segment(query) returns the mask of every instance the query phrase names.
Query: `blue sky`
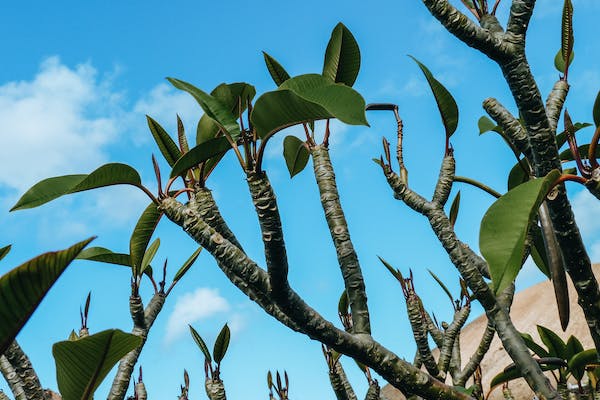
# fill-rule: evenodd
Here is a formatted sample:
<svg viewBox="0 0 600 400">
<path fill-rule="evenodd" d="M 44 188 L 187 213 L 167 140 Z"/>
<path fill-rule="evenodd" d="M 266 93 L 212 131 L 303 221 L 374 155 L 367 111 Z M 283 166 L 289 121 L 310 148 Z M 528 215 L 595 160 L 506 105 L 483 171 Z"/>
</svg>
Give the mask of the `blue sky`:
<svg viewBox="0 0 600 400">
<path fill-rule="evenodd" d="M 411 54 L 423 61 L 454 95 L 461 111 L 460 127 L 453 138 L 458 174 L 478 179 L 503 192 L 507 174 L 514 160 L 497 135 L 478 136 L 476 121 L 482 115 L 481 102 L 491 95 L 515 110 L 498 68 L 490 61 L 456 41 L 431 18 L 420 1 L 323 2 L 309 1 L 290 3 L 264 1 L 194 2 L 188 1 L 72 2 L 5 3 L 0 6 L 0 50 L 5 58 L 0 69 L 0 161 L 0 246 L 13 243 L 13 250 L 0 266 L 2 272 L 41 252 L 63 248 L 91 235 L 99 235 L 94 244 L 126 253 L 130 233 L 148 198 L 130 188 L 114 188 L 74 195 L 33 210 L 7 213 L 21 193 L 43 177 L 88 172 L 106 162 L 126 162 L 139 170 L 146 185 L 155 188 L 149 155 L 158 152 L 147 129 L 144 114 L 149 114 L 171 132 L 175 132 L 175 114 L 180 113 L 190 133 L 202 111 L 188 95 L 170 88 L 164 77 L 178 77 L 208 91 L 222 82 L 246 81 L 255 85 L 259 93 L 274 89 L 263 62 L 261 51 L 268 51 L 293 75 L 321 71 L 325 45 L 335 24 L 341 20 L 354 34 L 362 51 L 362 68 L 355 86 L 368 102 L 397 102 L 405 124 L 405 155 L 412 188 L 427 196 L 431 195 L 443 151 L 443 130 L 435 105 L 420 71 L 406 55 Z M 208 254 L 204 254 L 169 297 L 140 359 L 151 398 L 176 397 L 185 367 L 192 378 L 192 399 L 204 398 L 202 357 L 186 331 L 189 322 L 211 343 L 225 321 L 232 327 L 232 343 L 221 372 L 231 399 L 267 398 L 266 373 L 270 368 L 289 371 L 293 399 L 334 399 L 327 381 L 327 371 L 319 344 L 292 332 L 264 314 L 227 281 Z M 458 294 L 458 276 L 424 220 L 393 198 L 379 169 L 370 159 L 381 154 L 381 136 L 393 142 L 395 134 L 392 116 L 369 114 L 370 128 L 333 125 L 331 152 L 350 229 L 365 274 L 375 338 L 409 360 L 415 352 L 399 288 L 376 259 L 379 254 L 404 272 L 411 268 L 427 308 L 444 320 L 452 309 L 425 269 L 433 269 Z M 292 286 L 315 308 L 331 320 L 337 320 L 336 307 L 342 284 L 310 167 L 290 181 L 281 153 L 281 135 L 269 147 L 265 165 L 278 196 L 290 258 Z M 79 327 L 79 307 L 92 290 L 90 329 L 95 332 L 109 328 L 131 329 L 128 313 L 129 271 L 115 266 L 76 262 L 65 273 L 18 338 L 32 359 L 45 386 L 56 388 L 51 346 Z M 600 6 L 595 0 L 575 0 L 576 57 L 570 73 L 571 93 L 567 104 L 574 121 L 590 122 L 592 104 L 600 86 L 600 42 L 593 40 Z M 224 215 L 251 257 L 264 264 L 258 227 L 239 165 L 229 157 L 208 181 Z M 552 62 L 559 45 L 561 1 L 539 0 L 529 35 L 529 60 L 544 96 L 558 77 Z M 594 260 L 600 260 L 600 206 L 576 186 L 570 187 L 581 230 Z M 459 186 L 463 199 L 457 227 L 458 235 L 476 249 L 479 221 L 492 199 L 474 189 Z M 171 275 L 196 247 L 193 241 L 165 219 L 158 233 L 162 242 L 157 259 L 168 258 Z M 344 363 L 359 394 L 365 390 L 365 380 L 351 361 Z M 526 267 L 518 281 L 521 287 L 543 279 L 532 267 Z M 498 12 L 504 23 L 508 0 L 504 0 Z M 151 292 L 147 284 L 142 291 L 147 302 Z M 96 394 L 103 397 L 107 389 L 103 385 Z"/>
</svg>

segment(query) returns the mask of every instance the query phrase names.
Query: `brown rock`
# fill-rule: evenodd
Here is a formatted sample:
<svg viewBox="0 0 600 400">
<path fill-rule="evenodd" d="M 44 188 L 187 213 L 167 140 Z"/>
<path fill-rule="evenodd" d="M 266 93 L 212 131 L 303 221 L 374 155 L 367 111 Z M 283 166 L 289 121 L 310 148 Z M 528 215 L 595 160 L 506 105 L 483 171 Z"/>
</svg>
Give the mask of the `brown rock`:
<svg viewBox="0 0 600 400">
<path fill-rule="evenodd" d="M 569 279 L 570 321 L 565 333 L 561 328 L 555 299 L 552 284 L 548 281 L 537 284 L 518 293 L 515 297 L 510 313 L 514 324 L 519 331 L 529 333 L 537 343 L 542 343 L 537 332 L 536 325 L 542 325 L 557 333 L 564 341 L 572 334 L 581 341 L 585 349 L 594 347 L 583 313 L 577 303 L 577 297 L 573 286 Z M 500 341 L 496 336 L 482 362 L 483 382 L 484 391 L 487 393 L 492 378 L 513 362 L 504 350 Z M 463 364 L 469 358 L 478 345 L 487 323 L 487 318 L 483 315 L 473 321 L 464 328 L 460 338 Z M 533 393 L 522 378 L 510 383 L 510 387 L 515 399 L 532 399 Z M 390 400 L 403 400 L 404 396 L 396 389 L 387 384 L 381 391 Z M 503 399 L 501 389 L 497 388 L 492 393 L 489 399 L 496 400 Z M 594 269 L 597 278 L 600 274 L 600 264 L 595 264 Z M 437 358 L 437 354 L 433 355 Z"/>
</svg>

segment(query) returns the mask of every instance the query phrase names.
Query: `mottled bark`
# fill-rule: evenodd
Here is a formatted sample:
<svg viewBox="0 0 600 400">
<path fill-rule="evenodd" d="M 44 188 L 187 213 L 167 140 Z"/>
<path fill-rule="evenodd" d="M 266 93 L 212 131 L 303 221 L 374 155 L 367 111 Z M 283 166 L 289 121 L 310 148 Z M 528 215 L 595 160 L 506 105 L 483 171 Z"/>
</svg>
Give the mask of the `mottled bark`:
<svg viewBox="0 0 600 400">
<path fill-rule="evenodd" d="M 380 400 L 380 388 L 378 382 L 374 380 L 370 382 L 368 390 L 365 397 L 365 400 Z"/>
<path fill-rule="evenodd" d="M 455 346 L 455 342 L 458 340 L 458 336 L 470 313 L 470 305 L 468 304 L 455 312 L 454 317 L 452 322 L 446 330 L 444 336 L 444 341 L 443 345 L 440 349 L 440 355 L 438 361 L 438 368 L 442 371 L 447 372 L 449 368 Z M 458 368 L 460 368 L 460 360 L 458 360 Z"/>
<path fill-rule="evenodd" d="M 8 384 L 11 391 L 15 399 L 16 400 L 28 400 L 23 389 L 21 381 L 17 373 L 14 368 L 4 355 L 0 355 L 0 371 Z"/>
<path fill-rule="evenodd" d="M 265 172 L 250 173 L 247 178 L 247 182 L 259 221 L 264 247 L 265 256 L 269 278 L 270 287 L 274 296 L 279 296 L 285 293 L 288 287 L 288 263 L 282 228 L 281 220 L 275 194 L 268 178 Z"/>
<path fill-rule="evenodd" d="M 363 363 L 378 373 L 388 382 L 401 390 L 431 398 L 462 399 L 470 399 L 470 397 L 448 386 L 417 369 L 375 341 L 368 335 L 351 334 L 337 328 L 305 303 L 291 288 L 284 302 L 260 304 L 263 309 L 289 327 Z M 268 276 L 266 272 L 202 220 L 197 213 L 172 198 L 168 198 L 162 201 L 161 208 L 167 217 L 178 225 L 209 252 L 213 255 L 219 266 L 227 276 L 235 276 L 247 283 L 246 287 L 238 286 L 242 291 L 247 287 L 265 297 L 268 290 Z M 232 282 L 237 285 L 238 281 Z"/>
<path fill-rule="evenodd" d="M 23 351 L 16 341 L 13 341 L 4 354 L 7 360 L 13 368 L 19 379 L 25 396 L 29 400 L 46 400 L 46 396 L 38 377 L 28 357 Z"/>
<path fill-rule="evenodd" d="M 546 103 L 546 111 L 548 118 L 551 130 L 556 133 L 557 131 L 557 127 L 570 87 L 566 80 L 561 79 L 556 82 L 547 98 Z"/>
<path fill-rule="evenodd" d="M 502 128 L 505 138 L 509 141 L 509 145 L 513 146 L 527 157 L 531 159 L 531 151 L 526 131 L 518 120 L 501 104 L 495 98 L 488 98 L 483 103 L 483 107 L 490 117 Z"/>
<path fill-rule="evenodd" d="M 162 293 L 156 293 L 152 298 L 147 307 L 144 310 L 141 300 L 138 296 L 131 296 L 130 301 L 130 310 L 134 326 L 131 333 L 143 339 L 138 347 L 127 354 L 119 363 L 118 369 L 108 396 L 108 400 L 123 400 L 130 382 L 133 370 L 147 339 L 149 331 L 161 310 L 165 301 L 165 295 Z"/>
<path fill-rule="evenodd" d="M 357 334 L 370 334 L 370 324 L 365 285 L 357 254 L 351 241 L 347 222 L 341 205 L 332 164 L 329 155 L 328 149 L 324 146 L 316 146 L 311 149 L 315 175 L 320 194 L 321 202 L 336 251 L 339 263 L 348 297 L 353 320 L 353 332 Z"/>
<path fill-rule="evenodd" d="M 205 387 L 206 393 L 210 400 L 226 400 L 226 394 L 223 382 L 220 380 L 214 380 L 208 377 L 205 382 Z"/>
<path fill-rule="evenodd" d="M 348 379 L 342 366 L 339 361 L 335 363 L 333 370 L 329 370 L 329 379 L 337 400 L 357 400 L 356 395 Z"/>
</svg>

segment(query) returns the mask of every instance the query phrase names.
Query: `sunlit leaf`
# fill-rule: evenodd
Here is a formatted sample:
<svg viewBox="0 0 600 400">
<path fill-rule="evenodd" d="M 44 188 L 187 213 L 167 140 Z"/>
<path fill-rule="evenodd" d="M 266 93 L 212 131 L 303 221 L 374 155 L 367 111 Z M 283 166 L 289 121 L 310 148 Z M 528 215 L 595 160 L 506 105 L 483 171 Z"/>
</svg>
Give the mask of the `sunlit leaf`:
<svg viewBox="0 0 600 400">
<path fill-rule="evenodd" d="M 288 79 L 291 77 L 287 72 L 281 65 L 278 61 L 265 52 L 263 50 L 264 59 L 269 73 L 271 77 L 277 86 L 279 86 Z"/>
<path fill-rule="evenodd" d="M 304 142 L 294 136 L 288 136 L 284 139 L 283 146 L 283 153 L 290 176 L 293 177 L 304 169 L 308 162 L 310 154 Z"/>
<path fill-rule="evenodd" d="M 216 339 L 213 350 L 213 355 L 214 361 L 219 365 L 225 355 L 229 345 L 230 339 L 230 330 L 227 324 L 225 324 Z"/>
<path fill-rule="evenodd" d="M 495 292 L 500 292 L 514 281 L 521 267 L 525 250 L 525 243 L 530 224 L 536 216 L 540 205 L 552 184 L 560 177 L 560 171 L 554 170 L 545 177 L 540 179 L 535 179 L 522 184 L 510 191 L 493 203 L 484 216 L 481 223 L 479 244 L 482 253 L 489 265 L 493 284 Z"/>
<path fill-rule="evenodd" d="M 117 265 L 121 265 L 131 267 L 131 259 L 130 255 L 122 253 L 115 253 L 108 249 L 101 247 L 91 247 L 85 249 L 78 254 L 77 259 L 108 263 Z"/>
<path fill-rule="evenodd" d="M 554 61 L 555 68 L 561 73 L 565 73 L 566 68 L 565 59 L 562 53 L 562 50 L 559 50 L 556 55 Z M 572 50 L 570 58 L 569 65 L 573 62 L 575 56 L 575 52 L 573 51 Z"/>
<path fill-rule="evenodd" d="M 130 251 L 132 271 L 134 277 L 140 276 L 142 269 L 142 261 L 151 238 L 162 215 L 155 203 L 151 203 L 143 212 L 136 225 L 130 239 Z"/>
<path fill-rule="evenodd" d="M 458 125 L 459 113 L 456 102 L 450 93 L 432 74 L 427 67 L 414 57 L 408 56 L 414 60 L 423 72 L 434 95 L 445 129 L 447 138 L 451 137 L 456 130 Z"/>
<path fill-rule="evenodd" d="M 139 272 L 140 276 L 151 263 L 160 245 L 160 238 L 157 238 L 147 249 L 142 259 L 141 266 L 142 267 Z"/>
<path fill-rule="evenodd" d="M 196 261 L 202 250 L 202 247 L 198 247 L 192 254 L 184 263 L 174 276 L 173 281 L 178 281 L 184 276 L 194 263 Z"/>
<path fill-rule="evenodd" d="M 199 164 L 212 158 L 223 154 L 232 148 L 226 137 L 222 136 L 201 143 L 194 147 L 184 154 L 180 159 L 176 161 L 170 174 L 170 177 L 175 177 L 184 173 L 188 170 L 195 167 Z"/>
<path fill-rule="evenodd" d="M 59 390 L 63 400 L 91 400 L 95 391 L 105 377 L 121 358 L 141 344 L 140 337 L 117 330 L 108 330 L 73 341 L 68 340 L 54 344 L 52 351 L 56 362 L 57 379 Z"/>
<path fill-rule="evenodd" d="M 212 358 L 207 346 L 202 338 L 194 328 L 190 325 L 188 325 L 193 339 L 200 349 L 208 362 L 212 362 Z"/>
<path fill-rule="evenodd" d="M 331 37 L 328 43 L 326 50 L 322 75 L 335 82 L 339 82 L 351 87 L 356 80 L 360 67 L 360 49 L 353 35 L 342 23 L 338 23 L 332 32 Z"/>
<path fill-rule="evenodd" d="M 541 325 L 537 325 L 538 333 L 542 341 L 546 346 L 550 357 L 556 357 L 561 358 L 567 360 L 566 349 L 566 343 L 555 333 L 549 329 Z"/>
<path fill-rule="evenodd" d="M 456 222 L 460 206 L 460 202 L 461 196 L 460 191 L 458 191 L 451 205 L 450 211 L 449 214 L 449 219 L 452 226 L 454 226 Z"/>
<path fill-rule="evenodd" d="M 90 238 L 61 251 L 45 253 L 34 258 L 17 267 L 0 277 L 0 298 L 4 300 L 0 304 L 0 353 L 4 352 L 30 317 L 54 283 L 79 253 L 94 238 Z"/>
<path fill-rule="evenodd" d="M 0 260 L 2 260 L 10 251 L 12 247 L 12 245 L 8 245 L 1 248 L 0 249 Z"/>
<path fill-rule="evenodd" d="M 149 116 L 146 116 L 147 120 L 148 126 L 154 139 L 167 163 L 172 167 L 177 159 L 181 158 L 181 152 L 174 141 L 162 126 L 156 121 Z"/>
<path fill-rule="evenodd" d="M 576 354 L 568 360 L 568 365 L 571 372 L 575 377 L 576 379 L 581 380 L 585 371 L 585 367 L 591 364 L 598 364 L 598 353 L 596 349 L 589 349 L 580 352 Z"/>
<path fill-rule="evenodd" d="M 11 209 L 10 211 L 20 210 L 39 206 L 62 196 L 70 192 L 71 188 L 77 185 L 85 179 L 88 175 L 82 174 L 77 175 L 68 175 L 44 179 L 33 186 L 23 195 Z"/>
<path fill-rule="evenodd" d="M 489 118 L 485 116 L 482 116 L 478 121 L 478 125 L 479 133 L 480 135 L 487 132 L 493 131 L 498 132 L 502 130 L 498 125 L 496 125 L 494 121 L 493 121 Z"/>
</svg>

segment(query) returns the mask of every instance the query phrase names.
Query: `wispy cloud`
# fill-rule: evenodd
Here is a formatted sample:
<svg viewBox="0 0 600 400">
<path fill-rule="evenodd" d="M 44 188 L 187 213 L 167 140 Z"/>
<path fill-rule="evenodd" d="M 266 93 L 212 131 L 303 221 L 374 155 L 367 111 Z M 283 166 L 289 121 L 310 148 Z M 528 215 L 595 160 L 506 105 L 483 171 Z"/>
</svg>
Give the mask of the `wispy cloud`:
<svg viewBox="0 0 600 400">
<path fill-rule="evenodd" d="M 218 289 L 204 288 L 198 288 L 193 292 L 189 292 L 184 294 L 177 299 L 174 309 L 169 317 L 166 328 L 165 341 L 167 344 L 182 336 L 187 330 L 189 325 L 216 315 L 226 313 L 230 311 L 231 307 L 225 298 L 220 295 Z M 234 320 L 237 328 L 243 322 Z"/>
</svg>

